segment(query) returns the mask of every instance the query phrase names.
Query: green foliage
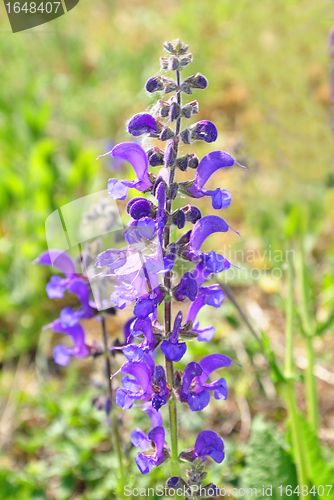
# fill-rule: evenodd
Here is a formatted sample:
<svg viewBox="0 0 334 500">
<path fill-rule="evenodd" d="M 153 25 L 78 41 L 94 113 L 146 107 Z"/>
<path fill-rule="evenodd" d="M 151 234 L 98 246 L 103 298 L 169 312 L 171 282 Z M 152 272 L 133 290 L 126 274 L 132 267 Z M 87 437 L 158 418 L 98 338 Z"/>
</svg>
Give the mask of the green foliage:
<svg viewBox="0 0 334 500">
<path fill-rule="evenodd" d="M 282 498 L 278 486 L 283 485 L 283 491 L 287 485 L 291 485 L 294 490 L 297 485 L 296 469 L 291 457 L 291 451 L 287 451 L 287 444 L 285 443 L 284 436 L 277 431 L 272 423 L 268 423 L 264 421 L 263 417 L 258 417 L 253 420 L 251 437 L 249 445 L 246 448 L 246 465 L 241 475 L 243 488 L 257 488 L 257 498 L 268 498 L 263 494 L 263 487 L 267 488 L 272 485 L 272 498 L 276 500 Z"/>
<path fill-rule="evenodd" d="M 315 485 L 316 492 L 318 490 L 318 486 L 333 485 L 334 467 L 334 463 L 329 463 L 324 457 L 322 448 L 319 440 L 313 431 L 312 431 L 303 414 L 298 413 L 298 424 L 300 428 L 303 443 L 306 466 L 310 486 Z M 334 492 L 332 487 L 327 497 L 327 490 L 325 487 L 325 496 L 330 500 L 334 499 Z M 317 496 L 313 496 L 313 498 L 318 498 Z"/>
</svg>

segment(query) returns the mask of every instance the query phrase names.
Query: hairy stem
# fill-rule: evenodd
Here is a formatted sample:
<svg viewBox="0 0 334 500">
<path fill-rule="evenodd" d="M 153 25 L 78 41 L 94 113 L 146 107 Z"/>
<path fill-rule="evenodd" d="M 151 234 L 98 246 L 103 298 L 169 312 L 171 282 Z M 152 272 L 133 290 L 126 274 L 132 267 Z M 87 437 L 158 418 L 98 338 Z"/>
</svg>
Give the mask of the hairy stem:
<svg viewBox="0 0 334 500">
<path fill-rule="evenodd" d="M 102 333 L 104 349 L 105 362 L 106 368 L 108 397 L 112 406 L 111 413 L 112 430 L 113 442 L 114 449 L 117 455 L 118 460 L 119 472 L 119 491 L 123 494 L 125 482 L 124 470 L 123 466 L 121 445 L 120 444 L 120 436 L 119 436 L 117 420 L 114 407 L 114 402 L 112 386 L 111 372 L 111 368 L 109 352 L 105 318 L 103 315 L 101 319 L 102 327 Z"/>
<path fill-rule="evenodd" d="M 172 458 L 171 462 L 172 472 L 173 476 L 179 476 L 180 472 L 178 460 L 178 432 L 177 409 L 175 396 L 173 394 L 169 401 L 169 415 L 171 446 L 171 454 Z M 170 296 L 164 303 L 164 315 L 165 335 L 171 331 L 172 313 L 172 302 Z M 173 362 L 166 357 L 165 356 L 165 361 L 167 380 L 168 384 L 174 389 L 174 371 Z M 181 117 L 177 118 L 174 141 L 174 146 L 177 158 L 179 136 L 181 125 Z M 165 287 L 170 291 L 172 287 L 172 273 L 171 271 L 165 274 L 164 283 Z M 170 228 L 167 224 L 165 228 L 164 237 L 164 249 L 166 249 L 170 243 Z M 176 76 L 178 88 L 177 93 L 177 103 L 181 106 L 180 72 L 176 70 Z M 166 209 L 168 216 L 172 211 L 172 200 L 169 192 L 167 194 Z M 173 184 L 175 177 L 175 165 L 170 167 L 169 181 L 168 185 L 169 187 Z"/>
<path fill-rule="evenodd" d="M 293 312 L 294 308 L 293 285 L 293 268 L 291 258 L 292 257 L 288 256 L 288 291 L 286 305 L 286 336 L 285 359 L 286 394 L 289 417 L 290 417 L 292 438 L 299 486 L 301 490 L 304 485 L 308 485 L 307 471 L 306 470 L 305 456 L 302 437 L 298 420 L 298 410 L 297 408 L 293 374 L 294 373 L 293 358 Z"/>
<path fill-rule="evenodd" d="M 308 366 L 307 366 L 305 374 L 306 397 L 308 420 L 314 432 L 318 432 L 318 422 L 319 418 L 318 411 L 317 395 L 316 380 L 314 374 L 314 363 L 315 361 L 313 341 L 314 335 L 314 327 L 309 309 L 309 297 L 306 279 L 305 261 L 303 243 L 301 240 L 298 252 L 297 269 L 298 288 L 300 308 L 300 314 L 304 331 L 306 335 L 306 342 Z"/>
</svg>

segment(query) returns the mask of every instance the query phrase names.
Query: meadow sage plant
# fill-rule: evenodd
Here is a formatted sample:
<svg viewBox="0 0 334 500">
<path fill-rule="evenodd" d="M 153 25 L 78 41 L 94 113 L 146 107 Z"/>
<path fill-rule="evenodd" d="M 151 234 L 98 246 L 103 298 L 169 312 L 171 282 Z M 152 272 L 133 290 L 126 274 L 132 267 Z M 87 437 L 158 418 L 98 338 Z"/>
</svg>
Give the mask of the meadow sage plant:
<svg viewBox="0 0 334 500">
<path fill-rule="evenodd" d="M 125 324 L 124 343 L 107 347 L 108 352 L 122 352 L 126 360 L 119 370 L 110 377 L 123 376 L 115 398 L 117 406 L 125 410 L 140 405 L 152 424 L 147 434 L 138 428 L 131 432 L 131 443 L 139 449 L 135 461 L 141 473 L 147 474 L 155 467 L 170 461 L 171 476 L 167 481 L 168 488 L 184 488 L 186 498 L 191 498 L 190 485 L 201 486 L 201 498 L 208 498 L 216 493 L 213 484 L 201 485 L 206 476 L 204 469 L 206 459 L 210 457 L 218 463 L 224 460 L 224 444 L 222 438 L 211 430 L 203 430 L 194 440 L 194 446 L 187 450 L 179 450 L 178 427 L 178 413 L 187 404 L 192 412 L 202 411 L 208 405 L 211 398 L 226 400 L 228 390 L 225 379 L 209 380 L 213 372 L 222 373 L 222 369 L 231 366 L 232 360 L 221 352 L 188 363 L 182 373 L 175 364 L 181 361 L 186 352 L 188 341 L 210 342 L 216 332 L 213 326 L 201 327 L 196 316 L 205 305 L 219 308 L 224 300 L 224 291 L 216 284 L 204 285 L 208 278 L 229 268 L 231 264 L 227 259 L 213 251 L 206 253 L 201 250 L 204 241 L 214 233 L 225 233 L 232 228 L 219 214 L 203 216 L 193 203 L 173 210 L 173 200 L 188 198 L 193 201 L 206 196 L 217 211 L 228 208 L 231 202 L 231 192 L 220 188 L 210 190 L 205 187 L 209 179 L 217 170 L 229 168 L 239 165 L 230 154 L 223 151 L 213 151 L 200 160 L 194 153 L 180 154 L 179 147 L 200 140 L 211 143 L 217 139 L 217 128 L 212 122 L 204 120 L 182 127 L 182 119 L 190 120 L 198 111 L 198 101 L 182 102 L 182 94 L 191 95 L 195 89 L 207 89 L 208 80 L 200 72 L 182 80 L 181 71 L 193 61 L 187 46 L 178 40 L 163 44 L 168 56 L 161 58 L 162 75 L 153 76 L 145 83 L 148 93 L 160 93 L 162 98 L 153 105 L 151 111 L 137 114 L 128 121 L 128 133 L 135 137 L 143 136 L 150 139 L 151 147 L 146 150 L 136 140 L 119 144 L 103 156 L 130 163 L 136 175 L 134 180 L 108 179 L 108 193 L 115 200 L 126 200 L 129 189 L 136 189 L 141 195 L 127 201 L 127 210 L 130 220 L 124 232 L 127 245 L 122 248 L 109 249 L 96 256 L 96 267 L 101 269 L 101 276 L 108 277 L 115 284 L 109 306 L 121 309 L 133 303 L 133 317 Z M 51 326 L 56 331 L 71 335 L 75 348 L 56 347 L 54 355 L 57 363 L 66 364 L 70 356 L 84 356 L 88 354 L 79 320 L 92 317 L 96 312 L 89 301 L 88 285 L 75 275 L 67 255 L 58 257 L 58 265 L 64 272 L 65 278 L 53 277 L 47 287 L 49 297 L 62 297 L 65 289 L 76 294 L 82 303 L 81 309 L 76 311 L 66 308 Z M 177 170 L 194 172 L 194 179 L 177 182 Z M 190 462 L 186 480 L 181 476 L 180 461 Z M 170 422 L 164 423 L 161 410 L 167 404 Z M 38 259 L 43 264 L 51 264 L 47 252 Z M 188 269 L 180 278 L 176 278 L 180 264 Z M 114 429 L 117 435 L 120 462 L 122 456 L 116 425 Z M 165 75 L 168 70 L 174 72 L 175 78 Z M 173 237 L 173 228 L 177 228 L 178 238 Z M 165 145 L 161 148 L 155 144 L 158 140 Z M 186 314 L 184 303 L 191 303 Z M 66 270 L 62 266 L 62 259 L 66 260 Z M 180 236 L 180 230 L 187 227 L 185 233 Z M 114 394 L 110 388 L 110 401 Z"/>
</svg>

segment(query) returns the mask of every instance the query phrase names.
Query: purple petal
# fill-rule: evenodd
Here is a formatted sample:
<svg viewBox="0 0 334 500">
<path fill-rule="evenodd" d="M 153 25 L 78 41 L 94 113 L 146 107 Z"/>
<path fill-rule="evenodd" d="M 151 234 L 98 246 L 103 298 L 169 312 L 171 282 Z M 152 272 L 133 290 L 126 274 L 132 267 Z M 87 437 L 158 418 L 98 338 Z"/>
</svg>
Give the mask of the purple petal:
<svg viewBox="0 0 334 500">
<path fill-rule="evenodd" d="M 116 180 L 118 179 L 110 178 L 108 182 L 108 194 L 115 200 L 125 200 L 127 196 L 128 188 L 124 181 Z M 133 186 L 128 186 L 131 187 Z"/>
<path fill-rule="evenodd" d="M 206 299 L 204 295 L 200 295 L 191 303 L 189 308 L 188 311 L 186 319 L 186 323 L 190 321 L 194 323 L 197 315 L 199 311 L 206 303 Z"/>
<path fill-rule="evenodd" d="M 155 447 L 154 460 L 154 465 L 158 465 L 163 462 L 164 458 L 163 450 L 164 446 L 165 438 L 165 431 L 163 427 L 161 426 L 157 426 L 150 431 L 148 435 L 148 438 L 154 442 Z"/>
<path fill-rule="evenodd" d="M 57 298 L 63 298 L 66 290 L 67 280 L 57 275 L 53 275 L 46 286 L 46 290 L 47 294 L 50 299 Z"/>
<path fill-rule="evenodd" d="M 134 203 L 132 199 L 130 208 L 128 203 L 127 211 L 133 219 L 138 220 L 144 217 L 152 217 L 154 214 L 152 208 L 152 204 L 147 200 L 143 198 L 138 198 L 134 201 Z"/>
<path fill-rule="evenodd" d="M 150 314 L 154 312 L 157 306 L 156 305 L 155 301 L 149 297 L 146 297 L 148 298 L 138 299 L 137 301 L 134 308 L 134 315 L 138 318 L 143 319 L 147 318 Z"/>
<path fill-rule="evenodd" d="M 213 173 L 222 168 L 232 167 L 235 163 L 233 157 L 227 153 L 223 151 L 215 151 L 210 153 L 203 157 L 199 164 L 196 172 L 195 181 L 195 185 L 199 188 L 203 188 L 206 183 Z"/>
<path fill-rule="evenodd" d="M 219 400 L 221 399 L 225 400 L 227 399 L 228 391 L 226 380 L 222 377 L 221 379 L 208 384 L 204 384 L 204 386 L 207 390 L 212 391 L 213 389 L 215 399 Z"/>
<path fill-rule="evenodd" d="M 43 265 L 54 266 L 56 267 L 67 276 L 71 276 L 76 274 L 75 265 L 72 259 L 69 254 L 61 250 L 53 249 L 44 252 L 36 259 L 33 262 L 33 264 L 39 263 Z"/>
<path fill-rule="evenodd" d="M 211 325 L 208 326 L 201 329 L 197 327 L 198 328 L 193 329 L 194 332 L 198 334 L 197 338 L 196 339 L 197 341 L 210 342 L 213 338 L 217 329 Z"/>
<path fill-rule="evenodd" d="M 139 428 L 137 428 L 137 429 L 131 432 L 130 437 L 131 443 L 136 447 L 144 451 L 146 451 L 147 450 L 149 446 L 151 441 L 150 440 L 144 432 Z"/>
<path fill-rule="evenodd" d="M 154 117 L 147 113 L 139 113 L 130 119 L 128 126 L 128 131 L 131 135 L 135 136 L 139 136 L 143 134 L 158 133 L 157 123 Z"/>
<path fill-rule="evenodd" d="M 172 341 L 176 341 L 177 343 L 179 331 L 181 327 L 183 316 L 182 312 L 180 311 L 179 311 L 176 316 L 174 322 L 173 330 L 170 339 Z"/>
<path fill-rule="evenodd" d="M 224 445 L 223 441 L 220 436 L 216 433 L 210 430 L 206 430 L 201 432 L 198 436 L 195 443 L 195 455 L 199 457 L 205 458 L 209 456 L 218 463 L 222 462 L 224 458 Z"/>
<path fill-rule="evenodd" d="M 213 142 L 217 139 L 218 135 L 218 132 L 216 127 L 212 122 L 205 120 L 196 123 L 190 127 L 192 135 L 192 138 L 197 139 L 204 140 L 204 141 L 209 143 Z"/>
<path fill-rule="evenodd" d="M 161 350 L 164 355 L 170 360 L 176 362 L 180 361 L 184 355 L 187 349 L 187 346 L 185 342 L 179 343 L 173 343 L 169 341 L 164 340 L 161 345 Z"/>
<path fill-rule="evenodd" d="M 159 426 L 163 426 L 163 421 L 162 416 L 160 412 L 156 410 L 151 406 L 151 405 L 146 408 L 142 410 L 148 415 L 150 419 L 152 424 L 152 428 L 155 427 Z"/>
<path fill-rule="evenodd" d="M 192 411 L 201 411 L 206 407 L 207 407 L 210 401 L 210 393 L 206 390 L 205 389 L 201 391 L 202 392 L 192 394 L 192 393 L 189 394 L 187 399 L 189 406 Z"/>
<path fill-rule="evenodd" d="M 135 458 L 135 461 L 139 469 L 142 474 L 146 474 L 150 472 L 152 469 L 154 464 L 152 462 L 150 458 L 146 456 L 139 452 Z"/>
<path fill-rule="evenodd" d="M 198 291 L 198 284 L 194 274 L 190 272 L 186 272 L 182 277 L 174 292 L 174 296 L 177 301 L 184 301 L 188 297 L 192 301 L 194 301 L 197 295 Z"/>
<path fill-rule="evenodd" d="M 152 389 L 151 384 L 152 376 L 149 368 L 144 361 L 139 363 L 134 363 L 128 362 L 123 365 L 121 369 L 121 373 L 129 375 L 135 377 L 139 385 L 141 386 L 144 398 L 140 398 L 144 400 L 149 400 L 152 394 Z"/>
<path fill-rule="evenodd" d="M 229 226 L 224 220 L 217 216 L 213 215 L 203 216 L 199 221 L 197 221 L 192 230 L 191 233 L 189 246 L 194 250 L 199 250 L 207 237 L 216 232 L 228 232 Z"/>
<path fill-rule="evenodd" d="M 216 254 L 214 251 L 210 251 L 209 253 L 203 256 L 203 260 L 205 265 L 205 270 L 211 274 L 212 273 L 219 273 L 225 270 L 230 268 L 231 265 L 230 262 L 221 255 L 220 254 Z"/>
<path fill-rule="evenodd" d="M 126 142 L 117 145 L 111 152 L 111 155 L 115 158 L 119 158 L 123 160 L 128 161 L 132 166 L 136 174 L 138 181 L 134 186 L 133 181 L 121 181 L 129 187 L 134 187 L 140 191 L 144 191 L 151 187 L 152 183 L 149 179 L 148 172 L 148 161 L 146 153 L 144 149 L 138 144 L 131 142 Z"/>
<path fill-rule="evenodd" d="M 65 366 L 68 364 L 72 355 L 73 348 L 65 347 L 67 346 L 58 345 L 54 347 L 53 352 L 53 356 L 55 361 L 58 365 Z"/>
<path fill-rule="evenodd" d="M 63 327 L 59 318 L 49 325 L 55 332 L 60 333 L 64 333 L 71 337 L 75 345 L 75 346 L 71 351 L 71 355 L 78 357 L 85 357 L 89 355 L 89 351 L 85 343 L 85 333 L 83 327 L 78 323 L 71 327 Z M 59 348 L 57 354 L 61 354 Z"/>
<path fill-rule="evenodd" d="M 199 377 L 202 373 L 202 369 L 200 365 L 198 363 L 194 362 L 190 362 L 185 368 L 183 375 L 182 390 L 181 388 L 180 395 L 183 399 L 187 400 L 188 395 L 190 386 L 192 381 L 195 377 Z"/>
<path fill-rule="evenodd" d="M 225 298 L 225 292 L 219 288 L 219 285 L 211 285 L 207 287 L 201 287 L 200 292 L 201 294 L 205 295 L 206 298 L 205 303 L 206 305 L 210 305 L 216 308 L 219 308 L 223 302 Z"/>
<path fill-rule="evenodd" d="M 212 372 L 219 368 L 226 367 L 230 366 L 232 364 L 232 360 L 227 356 L 223 354 L 211 354 L 202 359 L 199 364 L 204 372 L 197 378 L 199 385 L 203 385 L 210 376 Z"/>
</svg>

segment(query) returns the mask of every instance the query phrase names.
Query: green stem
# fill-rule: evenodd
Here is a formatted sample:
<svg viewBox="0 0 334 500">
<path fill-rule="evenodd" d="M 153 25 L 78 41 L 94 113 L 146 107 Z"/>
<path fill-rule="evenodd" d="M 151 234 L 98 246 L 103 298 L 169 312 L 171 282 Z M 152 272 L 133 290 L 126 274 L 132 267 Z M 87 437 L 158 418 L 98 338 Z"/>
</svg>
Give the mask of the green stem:
<svg viewBox="0 0 334 500">
<path fill-rule="evenodd" d="M 300 314 L 304 331 L 306 336 L 306 344 L 308 365 L 305 374 L 306 398 L 308 420 L 313 431 L 317 434 L 318 428 L 319 417 L 318 410 L 317 393 L 316 380 L 314 374 L 314 365 L 315 359 L 313 341 L 315 332 L 309 308 L 309 297 L 306 279 L 305 259 L 304 254 L 303 242 L 301 241 L 298 249 L 297 270 L 298 289 L 300 309 Z"/>
<path fill-rule="evenodd" d="M 180 476 L 180 468 L 178 458 L 178 431 L 177 408 L 176 400 L 174 392 L 169 400 L 169 418 L 170 428 L 171 450 L 171 472 L 173 476 Z M 164 318 L 165 332 L 166 336 L 171 330 L 172 314 L 172 302 L 170 298 L 164 302 Z M 174 371 L 173 362 L 166 357 L 165 358 L 165 362 L 167 378 L 167 381 L 173 392 L 174 386 Z M 176 122 L 176 126 L 174 140 L 174 147 L 176 151 L 176 156 L 177 158 L 179 136 L 181 125 L 181 117 L 179 117 Z M 165 273 L 164 284 L 166 288 L 170 293 L 172 286 L 172 272 Z M 177 103 L 181 106 L 180 72 L 176 70 L 176 76 L 178 88 L 177 93 Z M 164 235 L 164 249 L 166 249 L 170 243 L 170 227 L 166 225 Z M 168 215 L 172 213 L 172 200 L 168 192 L 166 204 L 166 211 Z M 170 170 L 168 186 L 171 186 L 175 178 L 175 165 L 170 168 Z"/>
<path fill-rule="evenodd" d="M 111 373 L 111 368 L 107 336 L 105 316 L 102 316 L 102 333 L 104 348 L 104 353 L 106 366 L 107 382 L 107 386 L 108 396 L 110 400 L 112 408 L 111 413 L 112 431 L 113 442 L 113 446 L 118 458 L 119 480 L 118 489 L 121 495 L 123 495 L 125 483 L 125 478 L 123 464 L 122 453 L 118 428 L 117 420 L 115 412 L 115 402 L 113 396 Z"/>
<path fill-rule="evenodd" d="M 299 487 L 301 491 L 303 485 L 308 485 L 308 481 L 302 437 L 298 420 L 298 412 L 295 393 L 294 384 L 293 343 L 293 313 L 294 307 L 293 284 L 293 269 L 291 257 L 288 254 L 288 271 L 287 275 L 288 287 L 288 291 L 286 305 L 286 336 L 285 359 L 286 392 L 288 411 L 291 423 L 291 427 L 293 446 L 297 471 Z"/>
<path fill-rule="evenodd" d="M 305 374 L 306 398 L 308 419 L 312 429 L 316 434 L 318 431 L 319 415 L 318 408 L 317 393 L 316 380 L 314 374 L 315 355 L 314 354 L 313 337 L 306 337 L 307 357 L 308 363 Z"/>
</svg>

